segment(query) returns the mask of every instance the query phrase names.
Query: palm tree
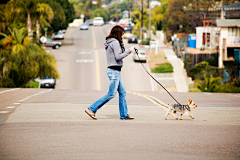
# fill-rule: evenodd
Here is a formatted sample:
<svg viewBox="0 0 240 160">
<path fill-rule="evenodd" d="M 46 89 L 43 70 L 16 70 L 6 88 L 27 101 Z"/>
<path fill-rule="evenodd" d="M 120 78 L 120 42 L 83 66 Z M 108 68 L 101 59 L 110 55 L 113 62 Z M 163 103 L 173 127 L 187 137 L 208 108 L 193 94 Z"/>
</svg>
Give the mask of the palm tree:
<svg viewBox="0 0 240 160">
<path fill-rule="evenodd" d="M 211 75 L 210 77 L 206 77 L 206 74 L 202 73 L 204 74 L 204 79 L 203 83 L 202 81 L 196 81 L 198 82 L 197 87 L 199 89 L 203 92 L 214 92 L 215 90 L 219 85 L 222 80 L 221 77 L 214 77 Z"/>
<path fill-rule="evenodd" d="M 9 79 L 13 82 L 15 87 L 24 87 L 27 82 L 32 79 L 43 76 L 50 75 L 56 78 L 60 78 L 58 72 L 56 68 L 56 60 L 54 56 L 46 52 L 41 46 L 34 42 L 29 40 L 27 28 L 19 28 L 21 29 L 14 28 L 13 30 L 9 29 L 10 35 L 5 35 L 7 34 L 0 33 L 4 38 L 0 42 L 4 51 L 0 51 L 4 57 L 1 57 L 1 63 L 2 75 Z"/>
<path fill-rule="evenodd" d="M 141 27 L 141 21 L 142 17 L 141 10 L 139 9 L 134 10 L 132 13 L 134 18 L 136 19 L 134 20 L 136 23 L 135 28 L 136 26 L 139 30 Z M 147 5 L 146 5 L 143 10 L 143 23 L 145 28 L 149 27 L 148 26 L 148 22 L 149 18 L 147 14 Z"/>
<path fill-rule="evenodd" d="M 35 8 L 37 20 L 36 21 L 37 37 L 37 39 L 39 39 L 40 25 L 40 21 L 42 22 L 43 26 L 50 26 L 49 20 L 50 22 L 53 19 L 54 15 L 52 8 L 47 4 L 43 3 L 37 3 L 35 7 L 37 8 Z"/>
<path fill-rule="evenodd" d="M 16 5 L 18 6 L 17 8 L 22 12 L 26 12 L 27 14 L 27 23 L 28 35 L 30 38 L 33 34 L 32 22 L 31 18 L 31 14 L 35 12 L 35 10 L 36 0 L 15 0 Z"/>
</svg>

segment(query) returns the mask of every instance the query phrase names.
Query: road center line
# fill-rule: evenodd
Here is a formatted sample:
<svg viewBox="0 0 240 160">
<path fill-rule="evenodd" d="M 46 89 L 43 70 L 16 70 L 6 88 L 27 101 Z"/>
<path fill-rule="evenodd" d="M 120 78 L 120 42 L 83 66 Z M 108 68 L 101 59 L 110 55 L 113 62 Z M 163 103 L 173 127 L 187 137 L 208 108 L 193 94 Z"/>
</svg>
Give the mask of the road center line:
<svg viewBox="0 0 240 160">
<path fill-rule="evenodd" d="M 129 93 L 143 97 L 147 99 L 153 103 L 154 104 L 160 107 L 164 110 L 167 111 L 168 109 L 168 107 L 166 106 L 169 106 L 164 103 L 158 99 L 152 96 L 147 95 L 135 92 L 126 91 L 128 92 L 126 93 Z"/>
<path fill-rule="evenodd" d="M 98 51 L 95 51 L 96 63 L 96 69 L 97 83 L 97 90 L 98 90 L 102 89 L 100 87 L 100 73 L 99 64 L 99 60 Z"/>
</svg>

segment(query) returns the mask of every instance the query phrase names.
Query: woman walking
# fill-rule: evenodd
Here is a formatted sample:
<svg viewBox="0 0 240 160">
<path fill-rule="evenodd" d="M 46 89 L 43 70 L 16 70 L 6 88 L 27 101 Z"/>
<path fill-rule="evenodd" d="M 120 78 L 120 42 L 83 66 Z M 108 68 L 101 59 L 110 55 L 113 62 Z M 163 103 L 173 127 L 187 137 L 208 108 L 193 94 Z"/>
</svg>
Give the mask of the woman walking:
<svg viewBox="0 0 240 160">
<path fill-rule="evenodd" d="M 98 109 L 99 109 L 110 100 L 115 97 L 115 96 L 118 90 L 119 96 L 119 105 L 120 119 L 134 119 L 134 117 L 128 115 L 128 112 L 127 105 L 125 97 L 126 97 L 126 92 L 121 76 L 121 69 L 123 65 L 123 63 L 122 59 L 129 55 L 130 53 L 134 51 L 134 46 L 127 50 L 126 51 L 123 42 L 122 37 L 124 33 L 124 29 L 120 26 L 117 25 L 112 28 L 110 33 L 106 38 L 106 40 L 104 44 L 105 45 L 107 61 L 108 66 L 107 70 L 107 74 L 110 80 L 109 89 L 108 93 L 99 99 L 91 105 L 85 111 L 91 118 L 96 119 L 97 119 L 95 115 Z"/>
</svg>

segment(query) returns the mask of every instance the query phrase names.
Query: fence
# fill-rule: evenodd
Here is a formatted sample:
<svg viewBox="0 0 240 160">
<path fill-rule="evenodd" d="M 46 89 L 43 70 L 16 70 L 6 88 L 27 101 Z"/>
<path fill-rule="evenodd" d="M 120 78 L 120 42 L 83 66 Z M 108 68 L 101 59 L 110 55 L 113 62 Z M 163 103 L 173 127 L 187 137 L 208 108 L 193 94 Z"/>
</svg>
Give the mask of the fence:
<svg viewBox="0 0 240 160">
<path fill-rule="evenodd" d="M 185 56 L 185 62 L 186 70 L 189 76 L 189 71 L 191 67 L 193 67 L 197 64 L 203 61 L 207 58 L 214 58 L 218 57 L 218 53 L 204 54 L 196 54 L 186 53 Z"/>
</svg>

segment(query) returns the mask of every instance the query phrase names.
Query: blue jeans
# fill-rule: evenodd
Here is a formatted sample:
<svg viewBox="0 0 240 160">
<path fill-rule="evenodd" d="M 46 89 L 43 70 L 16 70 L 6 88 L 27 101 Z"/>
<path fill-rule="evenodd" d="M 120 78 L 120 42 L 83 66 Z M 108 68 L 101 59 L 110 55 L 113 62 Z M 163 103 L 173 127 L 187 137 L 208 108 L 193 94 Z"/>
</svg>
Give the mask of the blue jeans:
<svg viewBox="0 0 240 160">
<path fill-rule="evenodd" d="M 99 99 L 91 105 L 88 108 L 95 114 L 97 111 L 99 109 L 105 104 L 113 98 L 114 98 L 118 90 L 119 94 L 119 107 L 120 117 L 121 119 L 125 119 L 129 117 L 128 112 L 127 105 L 125 97 L 126 97 L 126 91 L 119 71 L 108 68 L 107 69 L 107 74 L 110 80 L 109 90 L 108 93 Z"/>
</svg>

